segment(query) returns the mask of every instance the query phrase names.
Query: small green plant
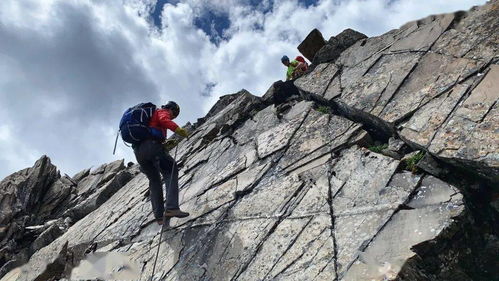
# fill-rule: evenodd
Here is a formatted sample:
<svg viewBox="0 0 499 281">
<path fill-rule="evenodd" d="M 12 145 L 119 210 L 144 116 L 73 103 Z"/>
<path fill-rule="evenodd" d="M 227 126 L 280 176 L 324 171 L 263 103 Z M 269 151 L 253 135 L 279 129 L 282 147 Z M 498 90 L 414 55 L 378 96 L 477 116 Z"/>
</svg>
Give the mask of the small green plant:
<svg viewBox="0 0 499 281">
<path fill-rule="evenodd" d="M 418 170 L 417 163 L 423 158 L 424 154 L 424 153 L 420 151 L 414 155 L 406 159 L 405 162 L 407 170 L 410 170 L 411 172 L 416 173 Z"/>
<path fill-rule="evenodd" d="M 330 108 L 326 106 L 320 106 L 316 109 L 319 113 L 320 112 L 324 114 L 329 114 L 330 112 Z"/>
<path fill-rule="evenodd" d="M 388 148 L 388 144 L 383 144 L 379 145 L 376 145 L 368 147 L 369 150 L 376 153 L 381 153 L 381 151 L 387 148 Z"/>
</svg>

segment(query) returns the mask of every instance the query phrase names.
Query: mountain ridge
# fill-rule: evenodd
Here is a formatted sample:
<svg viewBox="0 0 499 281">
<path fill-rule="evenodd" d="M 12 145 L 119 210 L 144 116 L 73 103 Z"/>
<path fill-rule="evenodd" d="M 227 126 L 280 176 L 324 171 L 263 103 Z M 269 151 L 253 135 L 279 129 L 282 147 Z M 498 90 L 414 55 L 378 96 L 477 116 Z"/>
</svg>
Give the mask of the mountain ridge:
<svg viewBox="0 0 499 281">
<path fill-rule="evenodd" d="M 274 83 L 261 98 L 244 90 L 221 98 L 207 115 L 190 126 L 191 138 L 182 141 L 170 153 L 176 156 L 180 167 L 181 207 L 193 213 L 186 220 L 173 220 L 163 237 L 156 279 L 167 280 L 492 280 L 497 274 L 498 235 L 496 227 L 498 216 L 497 184 L 499 172 L 497 139 L 499 79 L 498 34 L 498 0 L 468 11 L 428 17 L 377 37 L 360 38 L 338 55 L 330 44 L 320 53 L 331 52 L 325 61 L 316 60 L 310 71 L 294 81 Z M 160 228 L 153 222 L 147 188 L 147 179 L 134 164 L 127 165 L 121 160 L 103 165 L 94 170 L 86 169 L 72 177 L 61 175 L 45 155 L 32 167 L 16 173 L 2 180 L 1 262 L 1 280 L 52 280 L 77 279 L 80 262 L 93 253 L 128 253 L 128 258 L 138 264 L 139 278 L 150 278 Z M 105 279 L 120 278 L 117 270 Z"/>
</svg>

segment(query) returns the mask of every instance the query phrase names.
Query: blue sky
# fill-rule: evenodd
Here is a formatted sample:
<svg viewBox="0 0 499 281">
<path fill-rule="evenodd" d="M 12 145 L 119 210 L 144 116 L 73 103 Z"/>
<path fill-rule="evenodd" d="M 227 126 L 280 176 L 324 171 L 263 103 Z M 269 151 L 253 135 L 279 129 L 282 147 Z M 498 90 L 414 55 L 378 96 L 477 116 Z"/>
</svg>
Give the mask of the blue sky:
<svg viewBox="0 0 499 281">
<path fill-rule="evenodd" d="M 177 121 L 181 125 L 204 116 L 219 96 L 236 92 L 244 88 L 256 95 L 262 95 L 274 81 L 284 78 L 284 69 L 280 62 L 281 55 L 296 56 L 297 46 L 313 28 L 319 28 L 326 39 L 348 28 L 352 28 L 371 36 L 382 34 L 407 22 L 434 14 L 468 9 L 473 5 L 483 4 L 485 0 L 436 0 L 428 1 L 406 0 L 331 0 L 309 1 L 285 0 L 188 0 L 180 1 L 128 0 L 107 1 L 95 0 L 1 0 L 0 8 L 0 121 L 0 178 L 27 167 L 44 154 L 48 155 L 63 173 L 71 175 L 82 169 L 123 158 L 127 161 L 135 161 L 131 149 L 119 142 L 116 156 L 112 152 L 117 126 L 122 113 L 128 106 L 147 101 L 161 104 L 173 99 L 181 105 L 181 113 Z"/>
<path fill-rule="evenodd" d="M 231 23 L 229 15 L 227 11 L 219 11 L 221 10 L 207 8 L 195 18 L 193 23 L 195 27 L 200 29 L 209 36 L 212 43 L 217 44 L 222 40 L 230 39 L 223 34 L 230 26 Z M 181 1 L 158 0 L 150 9 L 150 16 L 152 22 L 156 28 L 161 29 L 162 27 L 162 12 L 166 4 L 175 5 Z M 244 5 L 261 12 L 265 14 L 268 13 L 272 13 L 274 6 L 274 1 L 264 1 L 251 0 L 247 1 L 240 1 L 245 2 Z M 318 4 L 320 0 L 301 0 L 296 2 L 300 7 L 307 8 L 310 6 Z"/>
</svg>

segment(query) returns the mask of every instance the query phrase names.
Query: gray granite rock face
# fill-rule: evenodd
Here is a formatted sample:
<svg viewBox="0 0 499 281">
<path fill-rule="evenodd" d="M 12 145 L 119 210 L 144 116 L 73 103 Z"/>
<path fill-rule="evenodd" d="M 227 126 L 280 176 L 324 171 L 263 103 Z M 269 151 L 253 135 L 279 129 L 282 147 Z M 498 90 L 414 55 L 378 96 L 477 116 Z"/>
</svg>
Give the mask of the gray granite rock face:
<svg viewBox="0 0 499 281">
<path fill-rule="evenodd" d="M 103 165 L 94 170 L 85 170 L 71 178 L 66 175 L 61 177 L 56 167 L 51 164 L 49 157 L 43 156 L 34 166 L 16 173 L 4 179 L 1 183 L 2 218 L 1 267 L 0 272 L 2 276 L 15 267 L 25 263 L 33 253 L 44 247 L 61 235 L 75 222 L 100 206 L 131 179 L 138 171 L 132 172 L 125 168 L 122 160 Z"/>
<path fill-rule="evenodd" d="M 427 180 L 425 176 L 398 171 L 399 161 L 367 150 L 354 145 L 362 131 L 358 125 L 342 117 L 328 115 L 315 110 L 310 102 L 292 103 L 279 117 L 274 105 L 268 106 L 236 129 L 237 135 L 243 136 L 258 128 L 262 131 L 246 142 L 234 142 L 222 134 L 217 135 L 202 151 L 185 155 L 182 173 L 181 207 L 193 213 L 187 220 L 175 220 L 164 234 L 155 277 L 162 280 L 306 280 L 343 279 L 362 270 L 358 268 L 359 260 L 373 259 L 369 251 L 378 247 L 384 252 L 388 246 L 379 241 L 388 225 L 408 231 L 430 226 L 436 230 L 400 246 L 401 256 L 387 254 L 384 261 L 393 264 L 390 272 L 398 273 L 402 261 L 414 254 L 409 249 L 413 243 L 433 239 L 452 219 L 447 211 L 434 220 L 442 224 L 423 221 L 409 227 L 405 217 L 400 218 L 401 206 L 409 205 L 415 209 L 432 208 L 452 195 L 456 205 L 462 204 L 455 188 L 437 180 Z M 19 273 L 26 280 L 34 280 L 40 276 L 62 276 L 78 263 L 67 263 L 61 268 L 60 260 L 68 255 L 84 257 L 85 251 L 123 252 L 141 269 L 141 277 L 145 278 L 152 274 L 152 265 L 159 236 L 159 227 L 154 223 L 147 195 L 147 179 L 142 175 L 137 175 L 97 209 L 80 220 L 55 241 L 35 253 Z M 179 149 L 195 141 L 181 141 Z M 426 181 L 435 191 L 424 191 Z M 462 207 L 454 209 L 453 215 L 464 211 Z"/>
<path fill-rule="evenodd" d="M 497 102 L 499 98 L 499 65 L 492 65 L 483 79 L 476 88 L 471 90 L 469 97 L 465 98 L 458 108 L 442 123 L 442 127 L 436 132 L 435 137 L 429 147 L 429 151 L 441 158 L 454 162 L 458 165 L 463 165 L 477 171 L 484 176 L 491 178 L 497 181 L 499 180 L 499 153 L 497 149 L 499 146 L 498 136 L 499 128 L 499 108 Z"/>
<path fill-rule="evenodd" d="M 499 27 L 497 19 L 499 14 L 497 1 L 490 1 L 489 4 L 479 7 L 474 8 L 468 12 L 460 12 L 456 13 L 456 18 L 451 28 L 447 29 L 435 42 L 431 49 L 436 52 L 452 56 L 487 61 L 497 56 L 498 48 L 497 42 L 499 36 L 496 31 Z"/>
<path fill-rule="evenodd" d="M 499 180 L 499 158 L 497 149 L 498 145 L 498 118 L 497 101 L 499 97 L 499 65 L 491 65 L 487 73 L 479 80 L 475 81 L 476 87 L 465 84 L 457 85 L 449 93 L 431 101 L 425 106 L 419 109 L 407 123 L 403 124 L 401 136 L 411 142 L 426 149 L 438 158 L 443 159 L 458 166 L 463 166 L 495 181 Z"/>
<path fill-rule="evenodd" d="M 38 217 L 38 210 L 42 209 L 40 214 L 44 214 L 45 209 L 42 203 L 45 194 L 50 194 L 51 185 L 57 186 L 57 190 L 65 190 L 64 184 L 58 180 L 60 176 L 55 166 L 51 164 L 50 159 L 43 155 L 34 165 L 33 167 L 22 170 L 7 177 L 0 182 L 0 188 L 1 192 L 0 199 L 1 204 L 0 221 L 1 226 L 0 239 L 0 260 L 1 272 L 4 274 L 15 267 L 27 261 L 27 253 L 23 252 L 27 248 L 18 241 L 22 241 L 26 233 L 25 228 L 31 225 L 35 225 L 43 222 L 44 217 Z M 46 199 L 53 201 L 51 197 Z M 24 242 L 29 245 L 28 241 Z"/>
<path fill-rule="evenodd" d="M 383 260 L 367 266 L 374 266 L 384 262 L 390 264 L 390 274 L 397 274 L 403 261 L 414 254 L 409 249 L 412 244 L 434 238 L 451 221 L 448 211 L 443 210 L 440 217 L 431 216 L 433 210 L 452 196 L 452 215 L 463 212 L 461 197 L 455 188 L 434 178 L 397 171 L 399 161 L 358 147 L 354 145 L 338 154 L 330 147 L 325 161 L 309 161 L 315 165 L 302 165 L 302 169 L 287 171 L 280 168 L 280 162 L 293 155 L 292 144 L 282 151 L 278 151 L 262 161 L 255 160 L 248 168 L 227 177 L 208 189 L 200 189 L 182 203 L 182 208 L 195 211 L 187 221 L 173 221 L 172 228 L 166 231 L 162 243 L 156 274 L 156 279 L 175 280 L 183 279 L 196 280 L 299 280 L 339 278 L 346 281 L 350 275 L 359 273 L 359 261 L 374 260 L 381 257 L 370 257 L 373 248 L 388 252 Z M 21 269 L 20 275 L 29 280 L 58 273 L 45 267 L 53 268 L 66 255 L 82 256 L 85 250 L 125 252 L 141 271 L 142 277 L 152 274 L 152 262 L 157 244 L 159 226 L 154 224 L 148 201 L 144 194 L 147 189 L 147 179 L 139 174 L 98 209 L 76 223 L 62 236 L 33 255 L 28 264 Z M 400 246 L 401 255 L 396 254 L 387 248 L 386 242 L 376 242 L 389 232 L 386 225 L 393 224 L 394 231 L 401 229 L 406 232 L 425 228 L 432 229 Z M 304 121 L 295 134 L 296 140 L 317 133 L 309 127 L 322 118 L 313 112 L 306 112 L 282 122 L 291 124 L 296 119 Z M 400 206 L 406 205 L 417 210 L 429 210 L 425 213 L 410 211 L 415 215 L 426 214 L 436 221 L 422 220 L 413 225 L 405 225 L 414 218 L 401 216 Z M 67 272 L 77 264 L 66 263 L 60 272 Z M 193 182 L 182 189 L 187 191 L 197 185 Z M 327 133 L 328 129 L 319 123 L 318 130 Z M 236 195 L 238 190 L 245 191 L 242 195 Z M 354 133 L 347 130 L 339 135 Z M 347 122 L 339 119 L 328 122 Z M 196 207 L 205 209 L 198 213 Z"/>
<path fill-rule="evenodd" d="M 303 91 L 311 92 L 324 97 L 325 92 L 329 85 L 329 83 L 337 73 L 338 73 L 339 69 L 336 65 L 324 63 L 325 64 L 320 64 L 315 67 L 312 72 L 299 78 L 294 82 L 297 88 Z"/>
<path fill-rule="evenodd" d="M 317 51 L 313 57 L 312 63 L 315 65 L 319 64 L 333 61 L 340 57 L 341 53 L 354 44 L 358 41 L 367 38 L 367 36 L 361 33 L 351 29 L 346 29 L 337 35 L 331 37 L 325 45 Z"/>
<path fill-rule="evenodd" d="M 377 233 L 361 251 L 358 259 L 350 267 L 342 280 L 394 280 L 406 261 L 415 254 L 408 245 L 414 245 L 430 239 L 440 233 L 454 221 L 443 218 L 459 215 L 463 210 L 462 195 L 453 187 L 433 177 L 429 176 L 423 179 L 413 198 L 407 199 L 408 210 L 401 210 L 393 214 L 381 231 Z"/>
<path fill-rule="evenodd" d="M 381 138 L 399 137 L 414 148 L 425 150 L 446 163 L 462 168 L 494 182 L 499 182 L 499 161 L 497 155 L 497 101 L 499 97 L 499 87 L 495 81 L 499 81 L 497 74 L 497 32 L 498 2 L 492 1 L 487 4 L 469 11 L 428 17 L 418 21 L 408 23 L 399 29 L 380 36 L 362 40 L 343 52 L 335 63 L 319 64 L 313 71 L 296 80 L 295 84 L 307 98 L 336 108 L 338 113 L 350 119 L 364 124 L 370 133 L 379 132 Z"/>
<path fill-rule="evenodd" d="M 39 207 L 40 203 L 45 193 L 49 190 L 51 185 L 60 177 L 56 167 L 52 165 L 49 158 L 44 156 L 38 160 L 32 168 L 25 169 L 14 174 L 6 178 L 0 183 L 2 192 L 2 206 L 0 223 L 4 224 L 10 221 L 14 218 L 23 215 L 29 215 L 33 208 Z"/>
<path fill-rule="evenodd" d="M 444 14 L 446 15 L 435 16 L 431 16 L 413 23 L 405 24 L 411 26 L 415 25 L 417 28 L 406 36 L 398 40 L 392 45 L 390 46 L 389 51 L 393 52 L 410 50 L 411 51 L 427 51 L 441 35 L 445 31 L 446 31 L 456 18 L 457 15 L 453 14 Z"/>
<path fill-rule="evenodd" d="M 15 256 L 18 261 L 4 264 L 1 280 L 61 280 L 98 278 L 85 275 L 83 268 L 102 256 L 124 258 L 122 263 L 107 263 L 107 280 L 133 270 L 136 280 L 242 280 L 492 280 L 497 276 L 496 258 L 499 242 L 497 230 L 497 194 L 489 186 L 497 177 L 498 166 L 497 123 L 498 78 L 497 52 L 493 43 L 496 37 L 488 29 L 497 24 L 489 18 L 497 14 L 497 0 L 469 12 L 427 17 L 380 36 L 360 40 L 340 53 L 337 61 L 317 65 L 311 72 L 292 82 L 276 82 L 261 99 L 245 91 L 223 97 L 206 116 L 193 125 L 191 137 L 182 141 L 170 152 L 179 162 L 180 207 L 192 214 L 186 219 L 172 219 L 160 238 L 160 227 L 154 222 L 150 204 L 147 179 L 135 166 L 125 167 L 122 161 L 105 164 L 94 170 L 86 169 L 72 177 L 58 175 L 57 170 L 43 157 L 33 168 L 19 172 L 3 181 L 1 233 L 4 259 Z M 33 204 L 32 196 L 42 199 L 35 209 L 45 218 L 35 222 L 18 218 L 23 209 L 9 207 Z M 29 247 L 12 246 L 7 237 L 20 230 L 30 234 Z M 461 42 L 470 50 L 462 54 L 450 45 Z M 386 141 L 380 154 L 371 146 Z M 426 153 L 422 160 L 416 161 L 420 154 L 415 149 Z M 159 254 L 154 274 L 153 267 L 159 245 Z M 411 160 L 415 171 L 405 170 Z M 468 168 L 473 177 L 460 172 Z M 478 26 L 475 21 L 484 21 L 484 26 Z"/>
</svg>

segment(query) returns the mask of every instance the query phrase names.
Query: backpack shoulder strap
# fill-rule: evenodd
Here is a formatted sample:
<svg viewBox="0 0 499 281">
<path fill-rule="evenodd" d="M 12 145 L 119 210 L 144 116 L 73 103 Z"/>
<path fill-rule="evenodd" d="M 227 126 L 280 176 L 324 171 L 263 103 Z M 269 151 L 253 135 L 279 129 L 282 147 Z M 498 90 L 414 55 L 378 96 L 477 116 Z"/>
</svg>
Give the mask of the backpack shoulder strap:
<svg viewBox="0 0 499 281">
<path fill-rule="evenodd" d="M 141 107 L 145 108 L 145 107 L 149 108 L 150 107 L 156 108 L 156 105 L 150 102 L 145 102 L 147 103 L 143 103 L 142 102 Z"/>
</svg>

